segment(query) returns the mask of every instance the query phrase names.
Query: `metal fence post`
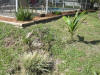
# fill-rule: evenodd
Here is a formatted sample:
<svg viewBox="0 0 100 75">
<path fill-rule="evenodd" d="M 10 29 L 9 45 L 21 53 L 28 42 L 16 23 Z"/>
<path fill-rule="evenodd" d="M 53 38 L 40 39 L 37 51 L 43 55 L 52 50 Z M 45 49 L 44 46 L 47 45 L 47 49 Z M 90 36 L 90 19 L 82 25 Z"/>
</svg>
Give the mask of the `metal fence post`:
<svg viewBox="0 0 100 75">
<path fill-rule="evenodd" d="M 87 0 L 86 0 L 85 5 L 85 9 L 87 9 Z"/>
<path fill-rule="evenodd" d="M 48 12 L 48 0 L 46 0 L 46 15 Z"/>
<path fill-rule="evenodd" d="M 18 10 L 18 0 L 16 0 L 16 13 Z"/>
</svg>

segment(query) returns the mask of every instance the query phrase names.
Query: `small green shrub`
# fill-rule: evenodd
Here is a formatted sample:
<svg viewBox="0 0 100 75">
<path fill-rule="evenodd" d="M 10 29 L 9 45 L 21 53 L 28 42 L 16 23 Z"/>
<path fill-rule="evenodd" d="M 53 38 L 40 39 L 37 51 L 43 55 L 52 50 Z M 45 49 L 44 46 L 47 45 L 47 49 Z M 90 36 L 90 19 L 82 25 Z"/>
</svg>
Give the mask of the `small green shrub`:
<svg viewBox="0 0 100 75">
<path fill-rule="evenodd" d="M 16 19 L 19 21 L 27 21 L 32 20 L 33 16 L 32 17 L 32 12 L 29 11 L 29 9 L 19 8 L 17 13 L 16 11 Z"/>
<path fill-rule="evenodd" d="M 62 13 L 58 11 L 54 11 L 53 13 L 52 11 L 52 14 L 57 15 L 61 15 Z"/>
<path fill-rule="evenodd" d="M 85 18 L 81 18 L 84 16 L 85 12 L 82 12 L 80 15 L 79 12 L 76 12 L 76 14 L 73 19 L 69 17 L 63 16 L 65 17 L 63 17 L 66 23 L 68 30 L 70 34 L 71 39 L 73 42 L 74 38 L 73 37 L 79 26 L 82 22 L 84 19 Z"/>
</svg>

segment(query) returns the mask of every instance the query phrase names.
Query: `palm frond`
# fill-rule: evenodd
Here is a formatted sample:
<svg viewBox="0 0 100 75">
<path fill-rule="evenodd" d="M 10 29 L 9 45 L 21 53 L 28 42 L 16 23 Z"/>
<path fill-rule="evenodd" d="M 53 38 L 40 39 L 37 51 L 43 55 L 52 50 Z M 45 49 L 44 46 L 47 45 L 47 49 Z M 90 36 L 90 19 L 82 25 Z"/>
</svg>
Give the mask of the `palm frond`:
<svg viewBox="0 0 100 75">
<path fill-rule="evenodd" d="M 72 19 L 69 17 L 63 16 L 64 19 L 66 24 L 67 24 L 68 29 L 72 37 L 73 37 L 74 33 L 78 28 L 80 24 L 79 24 L 81 20 L 81 19 L 85 13 L 85 11 L 79 14 L 79 12 L 76 12 L 76 13 L 73 19 Z"/>
</svg>

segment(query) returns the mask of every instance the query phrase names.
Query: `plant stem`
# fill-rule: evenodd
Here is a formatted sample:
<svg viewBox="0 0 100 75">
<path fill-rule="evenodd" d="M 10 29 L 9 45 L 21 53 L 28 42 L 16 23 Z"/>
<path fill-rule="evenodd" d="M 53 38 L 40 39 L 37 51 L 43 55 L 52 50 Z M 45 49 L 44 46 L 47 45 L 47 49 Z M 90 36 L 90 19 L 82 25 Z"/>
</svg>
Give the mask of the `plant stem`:
<svg viewBox="0 0 100 75">
<path fill-rule="evenodd" d="M 74 41 L 73 35 L 75 34 L 71 33 L 71 41 Z"/>
</svg>

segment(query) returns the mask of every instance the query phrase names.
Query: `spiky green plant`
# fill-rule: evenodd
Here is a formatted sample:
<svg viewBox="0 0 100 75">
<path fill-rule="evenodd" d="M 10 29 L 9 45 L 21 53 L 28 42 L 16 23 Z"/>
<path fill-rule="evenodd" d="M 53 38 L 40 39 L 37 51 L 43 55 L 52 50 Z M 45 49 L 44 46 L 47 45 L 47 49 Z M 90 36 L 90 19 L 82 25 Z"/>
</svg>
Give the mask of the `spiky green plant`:
<svg viewBox="0 0 100 75">
<path fill-rule="evenodd" d="M 22 56 L 24 57 L 20 59 L 23 59 L 22 62 L 24 66 L 25 70 L 28 75 L 43 75 L 41 74 L 45 75 L 43 74 L 48 73 L 53 69 L 54 64 L 52 58 L 50 58 L 49 54 L 45 52 L 38 53 L 37 51 L 34 51 L 33 55 L 32 53 L 28 54 L 26 53 Z"/>
<path fill-rule="evenodd" d="M 80 22 L 81 24 L 84 19 L 82 19 L 82 17 L 85 13 L 85 11 L 79 14 L 79 12 L 76 12 L 76 14 L 73 19 L 68 16 L 69 17 L 63 16 L 63 17 L 67 25 L 69 33 L 70 33 L 71 40 L 73 41 L 75 39 L 73 37 L 80 24 Z"/>
<path fill-rule="evenodd" d="M 30 12 L 29 8 L 25 9 L 21 7 L 20 7 L 16 13 L 15 14 L 17 20 L 20 21 L 27 21 L 32 20 L 33 16 L 33 14 L 34 13 Z"/>
</svg>

